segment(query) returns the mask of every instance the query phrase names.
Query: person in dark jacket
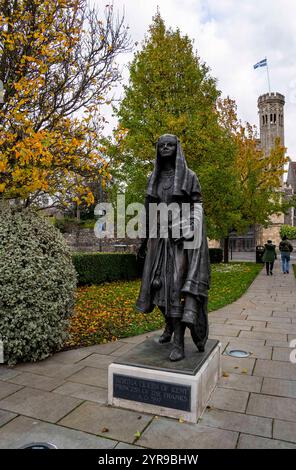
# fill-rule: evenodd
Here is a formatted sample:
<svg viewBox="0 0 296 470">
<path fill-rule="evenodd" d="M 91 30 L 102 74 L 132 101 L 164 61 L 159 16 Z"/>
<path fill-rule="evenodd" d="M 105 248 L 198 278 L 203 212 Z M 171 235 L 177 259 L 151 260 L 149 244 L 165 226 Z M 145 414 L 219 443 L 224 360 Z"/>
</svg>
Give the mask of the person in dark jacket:
<svg viewBox="0 0 296 470">
<path fill-rule="evenodd" d="M 265 248 L 262 259 L 266 266 L 266 271 L 267 275 L 271 275 L 273 274 L 273 270 L 274 262 L 277 257 L 276 253 L 275 246 L 272 242 L 272 240 L 268 240 L 264 247 Z"/>
<path fill-rule="evenodd" d="M 186 222 L 180 232 L 181 238 L 174 238 L 173 227 L 180 225 L 180 219 L 174 220 L 176 214 L 167 214 L 168 222 L 168 236 L 161 237 L 162 224 L 158 217 L 151 217 L 150 222 L 146 219 L 146 227 L 155 230 L 157 235 L 149 233 L 144 240 L 139 250 L 138 256 L 145 258 L 140 292 L 136 304 L 136 310 L 145 313 L 151 313 L 157 305 L 165 317 L 165 329 L 159 340 L 160 344 L 170 342 L 173 335 L 173 346 L 169 356 L 170 361 L 178 361 L 184 358 L 184 333 L 187 326 L 190 330 L 192 338 L 199 351 L 203 351 L 208 337 L 208 323 L 207 312 L 208 290 L 210 286 L 210 263 L 199 181 L 195 173 L 188 167 L 178 138 L 174 135 L 165 134 L 158 139 L 154 169 L 148 181 L 145 201 L 146 213 L 150 217 L 149 206 L 162 203 L 169 205 L 174 202 L 180 209 L 182 220 Z M 192 230 L 187 230 L 188 225 L 193 229 L 193 233 L 198 235 L 199 244 L 191 248 L 185 248 L 192 236 Z M 184 202 L 190 209 L 190 218 L 184 215 L 183 210 Z"/>
<path fill-rule="evenodd" d="M 279 249 L 281 253 L 282 271 L 284 274 L 289 273 L 289 271 L 290 253 L 294 250 L 291 244 L 288 240 L 286 235 L 282 236 L 282 240 L 279 245 Z"/>
</svg>

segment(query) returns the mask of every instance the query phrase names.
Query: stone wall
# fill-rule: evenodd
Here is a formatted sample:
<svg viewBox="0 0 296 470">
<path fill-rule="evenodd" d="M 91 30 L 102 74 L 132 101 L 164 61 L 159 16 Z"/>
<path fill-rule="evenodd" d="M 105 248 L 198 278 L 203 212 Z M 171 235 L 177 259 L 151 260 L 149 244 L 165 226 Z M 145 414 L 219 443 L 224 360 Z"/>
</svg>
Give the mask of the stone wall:
<svg viewBox="0 0 296 470">
<path fill-rule="evenodd" d="M 141 242 L 137 239 L 128 239 L 130 238 L 120 239 L 100 239 L 96 237 L 93 229 L 84 229 L 75 227 L 68 233 L 64 233 L 63 235 L 68 245 L 73 251 L 78 252 L 96 252 L 100 251 L 105 252 L 136 252 Z"/>
</svg>

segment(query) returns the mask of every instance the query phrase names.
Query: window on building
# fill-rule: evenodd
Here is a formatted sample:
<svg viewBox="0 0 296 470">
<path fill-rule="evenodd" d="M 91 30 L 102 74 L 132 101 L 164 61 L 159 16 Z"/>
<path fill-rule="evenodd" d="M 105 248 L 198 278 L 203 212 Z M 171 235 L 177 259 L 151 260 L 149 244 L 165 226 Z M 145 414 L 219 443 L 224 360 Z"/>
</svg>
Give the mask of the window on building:
<svg viewBox="0 0 296 470">
<path fill-rule="evenodd" d="M 276 123 L 276 114 L 274 114 L 274 123 Z"/>
</svg>

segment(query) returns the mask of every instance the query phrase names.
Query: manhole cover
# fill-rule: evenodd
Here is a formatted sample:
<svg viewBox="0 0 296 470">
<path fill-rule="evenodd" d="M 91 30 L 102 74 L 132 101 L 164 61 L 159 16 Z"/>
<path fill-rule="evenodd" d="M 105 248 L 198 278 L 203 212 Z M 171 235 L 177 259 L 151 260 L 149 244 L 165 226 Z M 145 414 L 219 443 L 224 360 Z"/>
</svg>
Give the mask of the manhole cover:
<svg viewBox="0 0 296 470">
<path fill-rule="evenodd" d="M 36 449 L 38 450 L 43 449 L 57 449 L 57 448 L 54 444 L 45 442 L 35 442 L 27 444 L 20 448 L 25 449 Z"/>
<path fill-rule="evenodd" d="M 226 353 L 230 356 L 231 356 L 239 358 L 244 358 L 250 356 L 250 352 L 249 352 L 242 350 L 230 350 Z"/>
</svg>

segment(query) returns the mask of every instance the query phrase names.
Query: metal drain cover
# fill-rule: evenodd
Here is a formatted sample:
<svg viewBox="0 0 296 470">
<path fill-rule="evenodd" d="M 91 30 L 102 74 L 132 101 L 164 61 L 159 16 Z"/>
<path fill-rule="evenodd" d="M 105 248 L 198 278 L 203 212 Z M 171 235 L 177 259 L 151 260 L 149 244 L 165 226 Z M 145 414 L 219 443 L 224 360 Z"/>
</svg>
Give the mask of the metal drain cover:
<svg viewBox="0 0 296 470">
<path fill-rule="evenodd" d="M 234 357 L 241 358 L 249 357 L 251 353 L 243 350 L 234 349 L 232 350 L 227 351 L 227 355 Z"/>
<path fill-rule="evenodd" d="M 36 449 L 38 450 L 43 449 L 57 449 L 57 448 L 54 444 L 45 442 L 35 442 L 27 444 L 20 448 L 25 449 Z"/>
</svg>

